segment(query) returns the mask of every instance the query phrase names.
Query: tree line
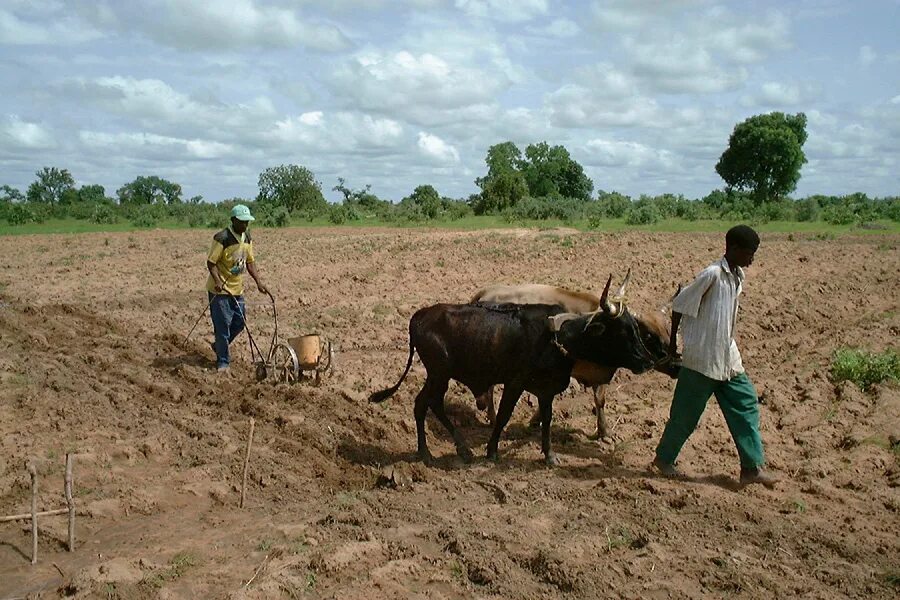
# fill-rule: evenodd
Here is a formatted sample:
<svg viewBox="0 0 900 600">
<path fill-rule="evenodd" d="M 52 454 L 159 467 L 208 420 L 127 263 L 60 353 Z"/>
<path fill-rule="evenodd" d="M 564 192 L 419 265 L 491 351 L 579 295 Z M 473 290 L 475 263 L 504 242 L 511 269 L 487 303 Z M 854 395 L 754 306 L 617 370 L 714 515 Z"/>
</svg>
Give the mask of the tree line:
<svg viewBox="0 0 900 600">
<path fill-rule="evenodd" d="M 671 194 L 633 198 L 617 192 L 600 190 L 594 195 L 594 184 L 565 147 L 544 141 L 526 146 L 523 152 L 510 140 L 490 146 L 485 157 L 486 173 L 474 181 L 480 191 L 465 198 L 443 197 L 431 184 L 418 185 L 409 195 L 396 202 L 377 197 L 369 185 L 354 190 L 341 177 L 333 190 L 342 195 L 340 204 L 328 204 L 312 170 L 292 163 L 268 168 L 259 175 L 256 198 L 229 198 L 215 205 L 198 196 L 185 200 L 180 185 L 157 176 L 141 176 L 117 189 L 112 198 L 100 184 L 77 185 L 68 169 L 43 167 L 24 193 L 8 185 L 0 185 L 0 218 L 12 225 L 39 223 L 52 218 L 76 218 L 104 225 L 124 221 L 139 227 L 153 227 L 163 222 L 174 222 L 196 227 L 221 227 L 225 209 L 236 203 L 250 204 L 263 226 L 286 226 L 293 220 L 325 219 L 335 225 L 364 220 L 387 222 L 422 222 L 458 219 L 473 215 L 498 215 L 510 222 L 544 220 L 585 221 L 597 228 L 606 219 L 624 219 L 627 224 L 652 224 L 664 219 L 719 219 L 757 222 L 823 220 L 833 224 L 869 223 L 879 219 L 900 220 L 900 197 L 871 198 L 861 193 L 839 196 L 817 195 L 793 200 L 788 194 L 795 190 L 805 158 L 802 147 L 806 140 L 806 117 L 801 113 L 790 116 L 779 112 L 753 116 L 736 125 L 715 168 L 726 185 L 697 200 Z"/>
</svg>

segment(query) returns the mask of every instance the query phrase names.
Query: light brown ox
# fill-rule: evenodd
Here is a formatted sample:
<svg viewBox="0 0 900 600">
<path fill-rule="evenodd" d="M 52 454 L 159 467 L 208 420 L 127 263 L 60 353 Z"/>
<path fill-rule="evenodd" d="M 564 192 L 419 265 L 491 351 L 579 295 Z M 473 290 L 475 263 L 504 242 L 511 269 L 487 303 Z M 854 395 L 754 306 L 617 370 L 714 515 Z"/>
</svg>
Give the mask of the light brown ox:
<svg viewBox="0 0 900 600">
<path fill-rule="evenodd" d="M 581 314 L 597 312 L 600 308 L 600 298 L 592 294 L 549 285 L 537 284 L 505 285 L 500 284 L 483 288 L 469 302 L 527 304 L 541 304 L 558 305 L 567 312 Z M 595 434 L 589 436 L 590 440 L 610 437 L 604 411 L 607 389 L 616 369 L 585 361 L 576 361 L 571 374 L 576 381 L 592 388 L 598 429 Z M 667 346 L 670 338 L 670 320 L 664 309 L 643 314 L 632 312 L 635 318 L 646 327 L 647 331 L 660 337 Z M 494 423 L 495 413 L 492 388 L 475 399 L 480 410 L 487 409 L 489 421 Z M 630 269 L 614 298 L 623 303 L 630 274 Z M 664 363 L 656 369 L 671 376 L 671 363 Z M 538 411 L 531 420 L 532 425 L 540 424 L 540 415 Z"/>
</svg>

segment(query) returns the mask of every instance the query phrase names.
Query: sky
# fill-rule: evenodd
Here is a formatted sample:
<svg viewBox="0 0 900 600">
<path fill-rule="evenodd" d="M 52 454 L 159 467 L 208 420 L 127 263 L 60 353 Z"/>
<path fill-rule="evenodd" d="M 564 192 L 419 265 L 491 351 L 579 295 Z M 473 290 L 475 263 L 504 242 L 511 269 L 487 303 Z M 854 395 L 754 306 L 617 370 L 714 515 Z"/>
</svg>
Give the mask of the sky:
<svg viewBox="0 0 900 600">
<path fill-rule="evenodd" d="M 0 183 L 25 191 L 43 166 L 68 169 L 79 185 L 102 184 L 109 195 L 138 176 L 156 175 L 182 185 L 184 199 L 199 195 L 208 201 L 257 195 L 259 174 L 273 165 L 296 164 L 311 169 L 329 201 L 342 197 L 332 189 L 342 176 L 353 190 L 369 185 L 377 196 L 398 201 L 422 184 L 431 184 L 444 196 L 460 198 L 479 191 L 474 181 L 486 173 L 486 149 L 497 143 L 564 145 L 593 181 L 595 189 L 632 195 L 674 193 L 697 199 L 724 185 L 714 168 L 735 125 L 751 115 L 776 111 L 807 114 L 806 164 L 794 196 L 863 192 L 873 196 L 900 195 L 900 0 L 800 0 L 724 2 L 689 0 L 0 0 Z"/>
</svg>

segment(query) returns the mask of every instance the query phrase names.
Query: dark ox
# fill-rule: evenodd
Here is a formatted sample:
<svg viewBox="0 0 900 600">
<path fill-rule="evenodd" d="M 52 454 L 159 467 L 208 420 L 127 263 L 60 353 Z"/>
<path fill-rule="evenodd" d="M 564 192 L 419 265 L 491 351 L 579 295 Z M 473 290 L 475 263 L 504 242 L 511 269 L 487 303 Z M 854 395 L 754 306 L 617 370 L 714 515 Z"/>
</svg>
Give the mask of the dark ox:
<svg viewBox="0 0 900 600">
<path fill-rule="evenodd" d="M 429 408 L 452 436 L 459 456 L 469 462 L 472 452 L 445 413 L 444 397 L 451 379 L 459 381 L 478 397 L 495 384 L 503 384 L 504 389 L 487 450 L 488 459 L 497 459 L 499 438 L 524 390 L 538 397 L 542 429 L 542 451 L 548 464 L 558 463 L 551 449 L 550 432 L 553 397 L 568 387 L 573 367 L 578 360 L 642 373 L 667 358 L 666 345 L 655 343 L 655 338 L 642 341 L 639 324 L 624 306 L 619 310 L 605 302 L 609 287 L 607 282 L 600 311 L 590 315 L 565 314 L 557 305 L 531 305 L 439 304 L 421 309 L 414 314 L 409 325 L 409 355 L 406 369 L 395 386 L 371 394 L 369 402 L 382 402 L 396 392 L 409 372 L 416 351 L 426 369 L 426 381 L 415 400 L 418 454 L 422 460 L 429 461 L 431 456 L 426 443 L 425 420 Z"/>
<path fill-rule="evenodd" d="M 592 313 L 600 309 L 601 299 L 596 295 L 543 284 L 507 285 L 499 284 L 486 287 L 477 292 L 470 302 L 475 303 L 501 303 L 558 305 L 567 313 Z M 579 360 L 574 365 L 571 376 L 581 384 L 592 388 L 597 425 L 596 433 L 588 437 L 592 439 L 608 438 L 609 432 L 605 416 L 605 404 L 608 387 L 616 371 L 615 367 Z M 638 322 L 642 336 L 648 344 L 658 343 L 648 338 L 655 336 L 662 344 L 667 344 L 670 338 L 670 322 L 663 310 L 646 313 L 632 313 Z M 493 389 L 476 398 L 478 409 L 487 411 L 491 424 L 495 419 Z M 654 366 L 656 370 L 671 376 L 677 373 L 671 361 L 664 361 Z M 630 269 L 614 298 L 624 298 L 630 275 Z M 537 426 L 540 422 L 539 410 L 531 419 L 531 426 Z"/>
</svg>

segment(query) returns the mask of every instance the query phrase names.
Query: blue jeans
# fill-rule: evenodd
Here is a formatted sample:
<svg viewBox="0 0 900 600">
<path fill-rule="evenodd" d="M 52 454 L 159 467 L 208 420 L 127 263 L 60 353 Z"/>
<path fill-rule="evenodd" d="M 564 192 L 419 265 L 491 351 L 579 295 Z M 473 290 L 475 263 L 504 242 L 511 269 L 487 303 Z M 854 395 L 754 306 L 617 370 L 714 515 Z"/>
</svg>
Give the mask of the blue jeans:
<svg viewBox="0 0 900 600">
<path fill-rule="evenodd" d="M 230 362 L 229 345 L 240 333 L 246 327 L 244 318 L 246 308 L 243 296 L 230 296 L 226 294 L 218 294 L 208 293 L 210 304 L 210 313 L 213 324 L 215 337 L 214 347 L 217 357 L 217 368 L 228 367 Z"/>
</svg>

